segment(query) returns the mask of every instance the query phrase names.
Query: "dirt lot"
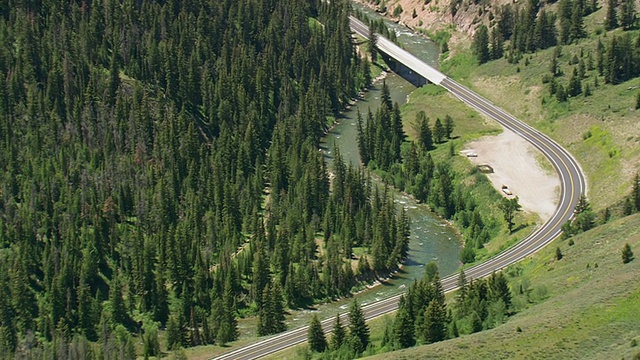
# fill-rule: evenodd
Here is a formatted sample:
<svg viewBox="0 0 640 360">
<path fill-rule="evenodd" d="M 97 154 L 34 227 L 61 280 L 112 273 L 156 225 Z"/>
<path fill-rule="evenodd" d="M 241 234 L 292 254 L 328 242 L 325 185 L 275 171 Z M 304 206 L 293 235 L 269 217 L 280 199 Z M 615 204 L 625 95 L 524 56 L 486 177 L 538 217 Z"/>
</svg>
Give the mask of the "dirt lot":
<svg viewBox="0 0 640 360">
<path fill-rule="evenodd" d="M 495 136 L 488 136 L 468 144 L 466 149 L 477 154 L 477 157 L 468 158 L 475 164 L 489 164 L 495 172 L 487 175 L 496 189 L 502 194 L 501 188 L 503 184 L 508 186 L 514 196 L 518 196 L 520 203 L 525 211 L 536 213 L 541 217 L 543 221 L 549 219 L 555 210 L 559 196 L 560 181 L 551 168 L 545 170 L 539 163 L 539 159 L 542 159 L 542 154 L 529 143 L 514 133 L 505 129 L 503 133 Z"/>
</svg>

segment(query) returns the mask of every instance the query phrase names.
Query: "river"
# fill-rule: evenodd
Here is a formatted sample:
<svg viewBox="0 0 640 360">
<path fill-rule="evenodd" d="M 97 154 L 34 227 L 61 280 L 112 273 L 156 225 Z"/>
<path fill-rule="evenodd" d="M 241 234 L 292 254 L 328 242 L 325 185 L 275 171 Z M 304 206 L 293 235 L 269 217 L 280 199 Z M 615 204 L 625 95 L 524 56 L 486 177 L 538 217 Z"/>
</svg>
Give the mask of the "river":
<svg viewBox="0 0 640 360">
<path fill-rule="evenodd" d="M 397 191 L 392 190 L 396 203 L 407 208 L 411 223 L 411 233 L 408 258 L 401 271 L 382 284 L 358 293 L 356 297 L 364 305 L 399 293 L 416 279 L 423 276 L 425 264 L 433 261 L 437 263 L 441 276 L 452 274 L 460 267 L 459 254 L 461 250 L 461 242 L 455 230 L 443 220 L 429 210 L 425 205 L 417 203 L 413 198 Z M 357 145 L 357 114 L 359 110 L 365 119 L 369 108 L 374 114 L 379 106 L 382 81 L 379 81 L 358 101 L 343 116 L 322 141 L 322 146 L 329 168 L 332 167 L 331 150 L 337 145 L 345 162 L 360 166 L 361 162 Z M 421 36 L 416 35 L 404 26 L 386 21 L 389 28 L 395 31 L 402 46 L 427 63 L 437 67 L 439 50 L 436 44 Z M 408 95 L 415 89 L 413 85 L 394 73 L 389 73 L 385 80 L 393 100 L 401 105 L 406 103 Z M 318 305 L 316 309 L 320 318 L 327 318 L 338 312 L 345 312 L 351 299 L 343 299 L 336 302 Z M 310 311 L 295 312 L 293 318 L 289 323 L 289 329 L 308 324 Z M 378 18 L 378 14 L 354 2 L 354 7 Z M 382 184 L 374 181 L 374 185 L 383 186 Z"/>
</svg>

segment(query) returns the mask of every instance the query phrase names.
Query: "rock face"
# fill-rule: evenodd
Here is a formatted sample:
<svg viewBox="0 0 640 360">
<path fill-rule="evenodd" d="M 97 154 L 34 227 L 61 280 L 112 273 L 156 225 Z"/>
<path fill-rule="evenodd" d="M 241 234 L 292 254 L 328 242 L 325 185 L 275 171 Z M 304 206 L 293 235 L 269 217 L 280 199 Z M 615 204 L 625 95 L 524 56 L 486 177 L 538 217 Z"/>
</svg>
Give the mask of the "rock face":
<svg viewBox="0 0 640 360">
<path fill-rule="evenodd" d="M 473 0 L 432 0 L 427 4 L 420 0 L 402 0 L 386 2 L 386 12 L 368 0 L 353 0 L 369 6 L 379 12 L 413 29 L 422 29 L 434 34 L 439 30 L 448 30 L 451 34 L 450 42 L 455 43 L 461 40 L 472 36 L 478 24 L 484 21 L 487 26 L 492 13 L 496 17 L 501 6 L 513 2 L 509 0 L 491 0 L 488 5 L 483 6 L 479 0 L 477 5 Z M 452 1 L 457 1 L 459 4 L 454 16 L 452 16 L 451 7 Z M 393 17 L 394 11 L 399 5 L 402 9 L 401 15 Z M 451 25 L 455 26 L 456 31 L 450 32 Z"/>
</svg>

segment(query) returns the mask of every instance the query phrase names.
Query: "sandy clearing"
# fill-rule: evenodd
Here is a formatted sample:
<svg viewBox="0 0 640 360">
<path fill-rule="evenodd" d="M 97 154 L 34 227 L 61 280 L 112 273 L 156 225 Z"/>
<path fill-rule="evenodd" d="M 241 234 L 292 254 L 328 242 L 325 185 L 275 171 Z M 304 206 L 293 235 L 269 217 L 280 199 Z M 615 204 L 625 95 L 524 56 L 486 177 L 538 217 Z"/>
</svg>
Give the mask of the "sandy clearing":
<svg viewBox="0 0 640 360">
<path fill-rule="evenodd" d="M 486 136 L 476 141 L 467 144 L 466 150 L 475 152 L 478 156 L 468 158 L 475 164 L 489 164 L 495 171 L 487 176 L 494 186 L 502 195 L 501 188 L 503 184 L 507 185 L 514 195 L 519 197 L 519 201 L 525 211 L 538 214 L 543 221 L 548 220 L 553 214 L 559 199 L 560 180 L 555 174 L 543 169 L 538 162 L 536 156 L 542 154 L 536 148 L 513 132 L 505 129 L 501 134 L 493 136 Z"/>
</svg>

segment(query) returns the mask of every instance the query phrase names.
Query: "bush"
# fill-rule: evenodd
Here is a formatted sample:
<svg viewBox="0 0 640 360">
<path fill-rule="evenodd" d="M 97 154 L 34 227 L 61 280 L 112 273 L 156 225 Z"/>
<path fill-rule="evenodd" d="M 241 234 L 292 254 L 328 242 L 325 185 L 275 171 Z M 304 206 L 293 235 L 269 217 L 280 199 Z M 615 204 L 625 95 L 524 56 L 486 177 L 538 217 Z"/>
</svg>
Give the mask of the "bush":
<svg viewBox="0 0 640 360">
<path fill-rule="evenodd" d="M 563 257 L 563 255 L 559 247 L 557 247 L 555 255 L 556 260 L 560 261 Z"/>
<path fill-rule="evenodd" d="M 460 261 L 464 264 L 471 263 L 475 261 L 475 255 L 476 257 L 475 251 L 472 246 L 468 246 L 470 245 L 464 247 L 460 254 Z"/>
<path fill-rule="evenodd" d="M 393 17 L 398 17 L 402 14 L 403 10 L 402 6 L 401 5 L 397 5 L 394 10 L 393 13 Z"/>
<path fill-rule="evenodd" d="M 628 243 L 623 247 L 622 252 L 622 260 L 624 264 L 626 264 L 630 262 L 634 259 L 634 255 L 629 244 Z"/>
</svg>

